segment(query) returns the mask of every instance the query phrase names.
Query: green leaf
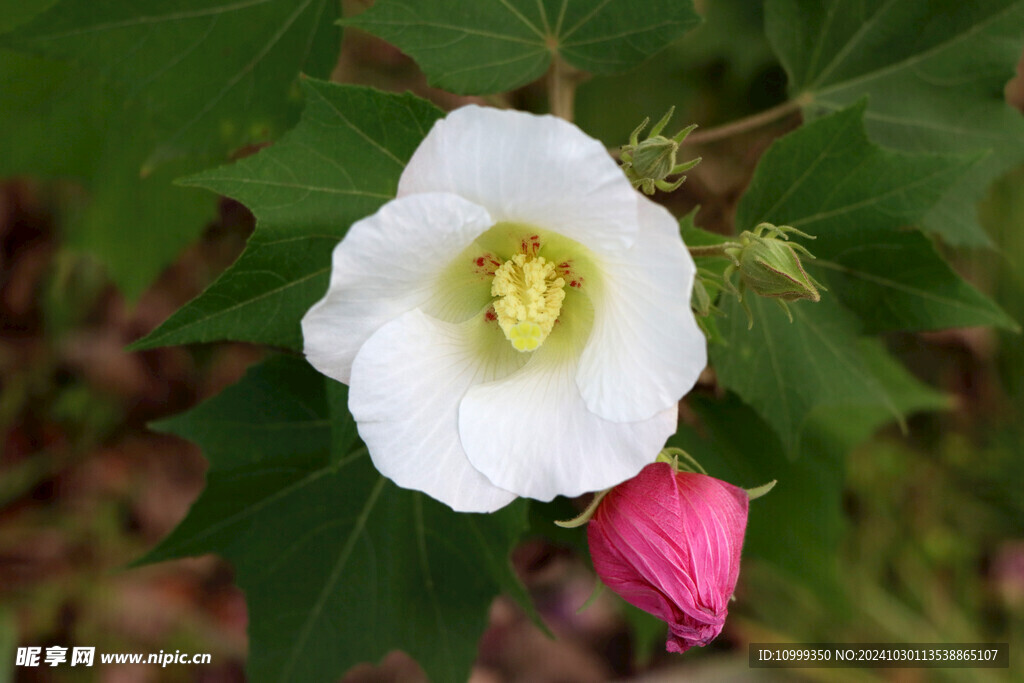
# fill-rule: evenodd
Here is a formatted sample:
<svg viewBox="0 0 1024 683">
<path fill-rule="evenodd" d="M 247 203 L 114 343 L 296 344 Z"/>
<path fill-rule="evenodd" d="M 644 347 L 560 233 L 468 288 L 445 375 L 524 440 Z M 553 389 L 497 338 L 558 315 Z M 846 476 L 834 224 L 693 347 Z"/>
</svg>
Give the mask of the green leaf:
<svg viewBox="0 0 1024 683">
<path fill-rule="evenodd" d="M 218 471 L 257 465 L 264 466 L 287 464 L 294 466 L 317 466 L 325 463 L 324 455 L 331 444 L 332 428 L 324 386 L 325 378 L 303 361 L 287 356 L 276 356 L 249 370 L 243 381 L 230 387 L 197 409 L 151 424 L 153 429 L 178 435 L 201 444 L 205 456 Z M 337 421 L 348 437 L 339 436 L 341 446 L 348 450 L 355 435 L 355 427 L 350 419 Z"/>
<path fill-rule="evenodd" d="M 161 0 L 146 3 L 110 2 L 99 6 L 87 0 L 49 1 L 29 10 L 0 10 L 0 30 L 39 15 L 0 41 L 27 54 L 3 51 L 0 61 L 0 128 L 13 133 L 0 140 L 0 175 L 31 173 L 79 178 L 92 193 L 82 215 L 75 215 L 65 228 L 70 246 L 96 255 L 128 298 L 136 298 L 202 229 L 213 214 L 214 201 L 203 193 L 171 185 L 172 178 L 195 171 L 239 146 L 275 136 L 298 116 L 298 91 L 294 82 L 300 71 L 327 74 L 337 54 L 336 3 L 329 0 L 257 0 L 224 4 L 206 0 Z"/>
<path fill-rule="evenodd" d="M 0 3 L 0 33 L 5 33 L 24 23 L 52 6 L 58 0 L 37 0 L 33 2 L 16 2 L 12 0 Z"/>
<path fill-rule="evenodd" d="M 172 186 L 173 178 L 187 168 L 179 161 L 162 166 L 143 178 L 140 170 L 158 138 L 144 122 L 144 114 L 138 105 L 124 106 L 116 89 L 89 72 L 64 63 L 3 50 L 0 54 L 0 96 L 6 104 L 0 110 L 0 126 L 12 134 L 0 136 L 0 176 L 24 174 L 73 178 L 84 183 L 91 192 L 80 210 L 68 214 L 64 228 L 66 245 L 95 255 L 107 268 L 109 274 L 128 298 L 137 297 L 188 242 L 194 241 L 214 212 L 214 200 L 200 191 Z"/>
<path fill-rule="evenodd" d="M 459 514 L 419 493 L 396 488 L 376 472 L 364 450 L 339 458 L 327 454 L 341 443 L 327 423 L 336 421 L 338 406 L 325 388 L 325 379 L 300 360 L 282 356 L 255 368 L 237 385 L 185 415 L 162 423 L 162 427 L 198 442 L 211 461 L 207 488 L 180 526 L 143 560 L 149 562 L 215 552 L 232 561 L 249 606 L 251 680 L 335 680 L 356 663 L 375 660 L 397 647 L 411 654 L 434 680 L 465 680 L 477 653 L 475 644 L 486 625 L 488 606 L 500 589 L 523 592 L 508 561 L 508 553 L 526 526 L 527 505 L 520 502 L 491 515 Z"/>
<path fill-rule="evenodd" d="M 728 317 L 719 322 L 719 327 L 729 346 L 714 345 L 709 348 L 713 365 L 722 384 L 739 395 L 761 415 L 779 434 L 787 451 L 797 453 L 800 437 L 812 415 L 819 411 L 858 410 L 876 406 L 886 411 L 891 419 L 902 419 L 902 411 L 886 390 L 885 384 L 864 362 L 860 349 L 859 328 L 855 319 L 838 306 L 823 301 L 817 304 L 803 302 L 791 306 L 793 322 L 772 302 L 749 294 L 746 299 L 754 314 L 755 324 L 748 331 L 746 315 L 731 296 L 721 305 Z"/>
<path fill-rule="evenodd" d="M 0 97 L 4 104 L 0 111 L 2 129 L 11 133 L 0 136 L 0 176 L 31 173 L 50 176 L 89 177 L 93 173 L 96 158 L 103 153 L 107 131 L 106 119 L 114 113 L 114 96 L 109 87 L 82 70 L 64 63 L 0 49 Z"/>
<path fill-rule="evenodd" d="M 780 84 L 765 75 L 775 69 L 776 59 L 764 33 L 764 16 L 762 0 L 716 0 L 699 4 L 703 23 L 648 61 L 624 73 L 593 78 L 580 83 L 576 92 L 574 119 L 578 126 L 610 147 L 625 144 L 627 135 L 646 115 L 656 120 L 672 106 L 676 107 L 672 133 L 694 121 L 707 128 L 755 112 L 778 102 Z"/>
<path fill-rule="evenodd" d="M 870 135 L 882 144 L 910 151 L 963 151 L 985 149 L 993 152 L 974 168 L 925 216 L 924 227 L 955 244 L 988 244 L 988 238 L 977 223 L 975 205 L 990 182 L 1001 173 L 1024 160 L 1024 117 L 1005 102 L 1003 88 L 1013 74 L 1024 43 L 1024 2 L 1018 0 L 903 2 L 896 0 L 867 0 L 860 2 L 805 0 L 769 0 L 766 7 L 766 32 L 789 75 L 793 97 L 807 97 L 806 113 L 837 110 L 870 95 L 866 118 Z"/>
<path fill-rule="evenodd" d="M 863 332 L 896 329 L 922 329 L 975 324 L 1014 325 L 995 305 L 957 277 L 920 233 L 905 228 L 915 222 L 971 162 L 970 158 L 890 152 L 870 143 L 862 127 L 863 103 L 812 122 L 776 142 L 763 157 L 737 210 L 737 225 L 748 230 L 763 221 L 795 226 L 818 237 L 807 245 L 819 258 L 804 265 L 830 287 L 819 303 L 792 303 L 793 323 L 771 302 L 749 293 L 746 298 L 755 316 L 754 328 L 748 331 L 746 315 L 731 297 L 720 304 L 728 317 L 717 325 L 728 345 L 713 345 L 709 351 L 720 380 L 759 413 L 781 437 L 786 452 L 796 453 L 812 429 L 831 439 L 836 429 L 857 426 L 852 415 L 872 410 L 871 421 L 901 419 L 905 411 L 893 393 L 914 387 L 908 376 L 879 349 L 866 344 Z M 840 413 L 847 422 L 823 428 L 818 423 Z"/>
<path fill-rule="evenodd" d="M 123 131 L 132 130 L 136 122 L 137 106 L 127 110 L 114 112 L 107 120 L 104 148 L 94 160 L 88 201 L 81 214 L 70 219 L 67 226 L 66 242 L 69 247 L 90 253 L 103 263 L 112 279 L 129 300 L 138 297 L 164 268 L 173 262 L 183 248 L 197 239 L 215 214 L 216 200 L 198 189 L 175 186 L 174 179 L 192 168 L 187 161 L 177 160 L 164 164 L 145 175 L 139 173 L 156 139 L 154 131 L 135 128 L 130 141 L 123 140 Z"/>
<path fill-rule="evenodd" d="M 338 13 L 338 3 L 331 0 L 244 0 L 236 3 L 219 0 L 153 0 L 143 3 L 122 1 L 97 4 L 89 0 L 62 0 L 4 41 L 21 50 L 78 63 L 123 86 L 128 99 L 141 102 L 163 134 L 146 166 L 192 152 L 218 155 L 242 145 L 274 137 L 291 121 L 294 104 L 287 95 L 299 71 L 327 76 L 337 55 L 337 29 L 330 26 Z"/>
<path fill-rule="evenodd" d="M 1017 324 L 988 299 L 955 274 L 921 233 L 905 229 L 920 218 L 977 158 L 891 152 L 869 142 L 862 126 L 863 103 L 808 124 L 774 143 L 764 155 L 737 210 L 736 225 L 749 230 L 763 221 L 794 226 L 819 238 L 806 244 L 819 259 L 804 265 L 865 322 L 869 331 L 916 330 L 975 325 L 994 325 L 1013 329 Z"/>
<path fill-rule="evenodd" d="M 883 344 L 878 339 L 861 339 L 858 343 L 858 355 L 861 362 L 882 385 L 891 402 L 904 416 L 921 411 L 948 410 L 953 409 L 953 401 L 949 396 L 921 382 L 890 355 Z M 825 409 L 812 416 L 817 430 L 822 425 L 827 425 L 832 433 L 841 436 L 846 450 L 870 436 L 876 429 L 892 420 L 886 405 L 876 405 L 859 411 L 844 412 Z"/>
<path fill-rule="evenodd" d="M 326 378 L 326 388 L 325 388 L 331 427 L 331 463 L 335 464 L 349 454 L 358 437 L 355 421 L 348 409 L 348 386 L 339 382 Z"/>
<path fill-rule="evenodd" d="M 845 251 L 831 257 L 812 262 L 811 270 L 820 277 L 822 269 L 828 273 L 824 277 L 848 307 L 858 313 L 867 326 L 869 332 L 892 330 L 925 330 L 952 326 L 991 325 L 1012 330 L 1019 329 L 1016 322 L 988 298 L 963 281 L 938 255 L 932 242 L 916 231 L 890 233 L 860 245 L 852 245 Z"/>
<path fill-rule="evenodd" d="M 699 206 L 686 215 L 679 219 L 681 236 L 687 246 L 705 246 L 721 244 L 726 242 L 731 241 L 731 237 L 707 231 L 696 226 L 694 222 L 695 217 L 698 212 L 700 207 Z"/>
<path fill-rule="evenodd" d="M 700 21 L 690 0 L 476 0 L 467 3 L 456 0 L 419 0 L 414 3 L 397 0 L 379 0 L 368 10 L 343 22 L 388 40 L 415 59 L 427 75 L 431 85 L 461 94 L 485 94 L 511 90 L 543 76 L 555 55 L 577 68 L 596 74 L 614 73 L 637 65 L 678 38 Z"/>
<path fill-rule="evenodd" d="M 301 350 L 302 341 L 299 323 L 306 310 L 327 290 L 331 252 L 351 223 L 373 212 L 396 193 L 398 179 L 409 157 L 441 112 L 436 107 L 412 95 L 387 94 L 364 87 L 336 85 L 307 78 L 303 82 L 307 106 L 299 125 L 272 146 L 233 165 L 201 173 L 183 182 L 225 194 L 244 202 L 258 218 L 257 228 L 241 258 L 202 294 L 172 316 L 133 348 L 142 348 L 226 339 L 269 344 Z"/>
</svg>

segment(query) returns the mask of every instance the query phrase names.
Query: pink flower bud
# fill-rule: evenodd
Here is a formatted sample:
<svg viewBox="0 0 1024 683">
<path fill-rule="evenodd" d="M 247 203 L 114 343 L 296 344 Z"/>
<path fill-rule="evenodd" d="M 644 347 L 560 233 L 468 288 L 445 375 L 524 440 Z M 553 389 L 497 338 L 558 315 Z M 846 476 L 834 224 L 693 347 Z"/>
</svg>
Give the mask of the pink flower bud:
<svg viewBox="0 0 1024 683">
<path fill-rule="evenodd" d="M 605 496 L 588 525 L 589 548 L 597 574 L 606 585 L 631 604 L 669 623 L 666 650 L 682 653 L 693 646 L 704 646 L 720 633 L 727 615 L 727 606 L 738 579 L 742 544 L 747 520 L 749 500 L 745 490 L 706 475 L 675 471 L 670 464 L 659 462 L 646 466 L 636 477 L 615 487 Z"/>
</svg>

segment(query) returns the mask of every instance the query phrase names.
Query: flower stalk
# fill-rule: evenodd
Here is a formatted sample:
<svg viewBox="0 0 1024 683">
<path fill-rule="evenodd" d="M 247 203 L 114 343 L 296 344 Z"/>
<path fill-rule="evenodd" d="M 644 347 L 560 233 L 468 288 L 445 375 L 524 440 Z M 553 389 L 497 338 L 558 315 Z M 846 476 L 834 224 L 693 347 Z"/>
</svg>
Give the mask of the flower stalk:
<svg viewBox="0 0 1024 683">
<path fill-rule="evenodd" d="M 559 55 L 555 54 L 552 59 L 552 63 L 548 73 L 547 86 L 550 112 L 554 115 L 571 122 L 574 118 L 574 104 L 576 87 L 582 79 L 582 72 L 572 67 L 563 60 Z"/>
<path fill-rule="evenodd" d="M 808 93 L 804 93 L 796 98 L 749 116 L 715 127 L 704 130 L 689 137 L 688 142 L 692 145 L 707 144 L 745 133 L 759 128 L 792 115 L 813 101 L 813 97 Z"/>
</svg>

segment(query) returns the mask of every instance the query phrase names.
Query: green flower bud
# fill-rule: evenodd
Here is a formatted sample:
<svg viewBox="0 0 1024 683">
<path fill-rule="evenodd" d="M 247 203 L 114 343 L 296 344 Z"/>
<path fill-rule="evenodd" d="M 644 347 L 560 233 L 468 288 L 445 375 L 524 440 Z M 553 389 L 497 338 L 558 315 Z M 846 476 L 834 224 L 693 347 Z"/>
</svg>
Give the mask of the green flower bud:
<svg viewBox="0 0 1024 683">
<path fill-rule="evenodd" d="M 699 276 L 694 280 L 691 298 L 691 308 L 697 315 L 702 317 L 710 315 L 714 307 L 711 297 Z"/>
<path fill-rule="evenodd" d="M 760 296 L 778 298 L 787 301 L 806 299 L 816 302 L 820 300 L 820 295 L 815 282 L 805 271 L 794 246 L 778 240 L 754 241 L 741 251 L 739 257 L 740 264 L 739 268 L 740 276 L 745 286 Z"/>
<path fill-rule="evenodd" d="M 656 136 L 639 143 L 632 153 L 632 170 L 638 177 L 662 180 L 668 177 L 676 165 L 676 156 L 679 146 L 675 141 L 661 136 Z"/>
<path fill-rule="evenodd" d="M 629 144 L 623 146 L 621 154 L 622 168 L 634 187 L 641 189 L 646 195 L 653 195 L 657 189 L 668 192 L 675 191 L 685 180 L 685 175 L 673 182 L 666 180 L 670 176 L 685 172 L 698 164 L 702 160 L 698 158 L 681 164 L 676 164 L 676 158 L 680 145 L 689 133 L 697 127 L 696 123 L 684 129 L 670 139 L 660 135 L 674 112 L 673 106 L 652 129 L 645 141 L 639 142 L 639 135 L 650 121 L 648 117 L 631 133 Z"/>
<path fill-rule="evenodd" d="M 736 245 L 725 249 L 725 254 L 733 260 L 733 264 L 726 269 L 725 276 L 727 280 L 737 270 L 740 276 L 739 293 L 742 299 L 742 290 L 749 289 L 760 296 L 776 299 L 792 321 L 792 316 L 785 303 L 803 299 L 818 302 L 825 287 L 806 272 L 801 261 L 801 255 L 808 259 L 814 259 L 813 254 L 800 244 L 789 242 L 788 233 L 794 233 L 809 239 L 815 238 L 789 226 L 777 226 L 767 223 L 760 223 L 753 232 L 745 231 Z"/>
</svg>

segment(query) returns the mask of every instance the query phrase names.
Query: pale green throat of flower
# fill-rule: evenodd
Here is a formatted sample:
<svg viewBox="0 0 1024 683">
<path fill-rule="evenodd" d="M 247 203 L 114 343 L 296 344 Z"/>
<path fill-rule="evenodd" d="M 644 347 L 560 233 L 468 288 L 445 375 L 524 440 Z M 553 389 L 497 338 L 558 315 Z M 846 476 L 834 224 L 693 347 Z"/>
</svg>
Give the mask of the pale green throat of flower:
<svg viewBox="0 0 1024 683">
<path fill-rule="evenodd" d="M 591 251 L 579 243 L 557 233 L 522 224 L 498 223 L 485 232 L 459 254 L 441 274 L 437 295 L 427 307 L 428 314 L 451 322 L 472 324 L 477 331 L 474 336 L 483 355 L 502 354 L 501 349 L 523 357 L 547 344 L 554 351 L 567 352 L 581 347 L 588 337 L 593 321 L 592 297 L 599 293 L 603 282 Z"/>
<path fill-rule="evenodd" d="M 515 349 L 522 352 L 534 351 L 549 337 L 561 311 L 565 295 L 565 280 L 557 274 L 555 264 L 542 257 L 520 253 L 505 262 L 496 270 L 491 287 L 491 295 L 497 297 L 493 305 L 498 324 Z"/>
</svg>

